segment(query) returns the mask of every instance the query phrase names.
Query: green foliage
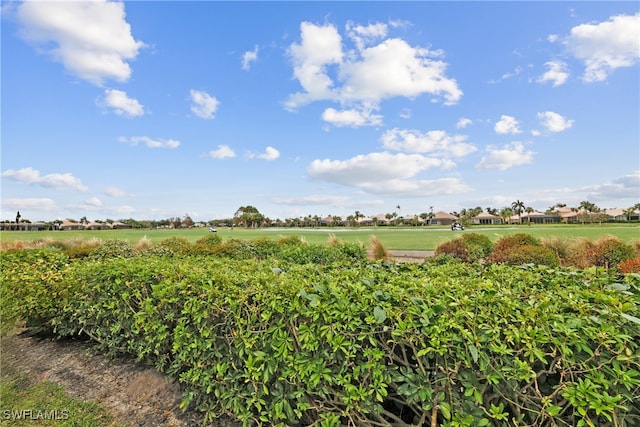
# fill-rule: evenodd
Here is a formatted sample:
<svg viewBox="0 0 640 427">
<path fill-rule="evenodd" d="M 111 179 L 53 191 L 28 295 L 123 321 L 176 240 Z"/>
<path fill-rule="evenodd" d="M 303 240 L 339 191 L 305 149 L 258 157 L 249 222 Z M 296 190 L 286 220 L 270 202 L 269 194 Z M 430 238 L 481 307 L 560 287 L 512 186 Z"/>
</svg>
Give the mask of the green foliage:
<svg viewBox="0 0 640 427">
<path fill-rule="evenodd" d="M 636 253 L 633 247 L 623 242 L 619 239 L 614 237 L 607 237 L 599 240 L 596 244 L 594 252 L 595 252 L 595 265 L 608 268 L 615 267 L 623 261 L 631 259 L 635 257 Z"/>
<path fill-rule="evenodd" d="M 502 263 L 514 265 L 530 264 L 534 264 L 550 266 L 559 266 L 560 262 L 558 255 L 550 246 L 543 246 L 540 240 L 528 234 L 519 233 L 512 236 L 503 237 L 497 241 L 491 253 L 488 258 L 489 262 L 496 263 Z"/>
<path fill-rule="evenodd" d="M 192 251 L 192 245 L 187 239 L 180 237 L 173 237 L 164 239 L 155 246 L 168 252 L 177 255 L 189 255 Z"/>
<path fill-rule="evenodd" d="M 118 257 L 125 258 L 130 258 L 135 254 L 132 245 L 127 240 L 121 239 L 112 239 L 107 241 L 97 247 L 89 253 L 89 258 L 96 260 Z"/>
<path fill-rule="evenodd" d="M 197 408 L 211 418 L 230 413 L 247 425 L 371 424 L 502 425 L 638 425 L 640 410 L 635 404 L 640 393 L 640 275 L 617 276 L 596 271 L 576 271 L 537 266 L 486 265 L 438 262 L 421 264 L 330 262 L 331 256 L 310 245 L 286 245 L 290 259 L 238 260 L 208 256 L 80 259 L 72 262 L 58 251 L 19 251 L 2 254 L 3 302 L 28 299 L 30 305 L 17 311 L 35 326 L 65 336 L 81 334 L 91 337 L 107 355 L 129 354 L 180 380 L 185 389 L 183 406 Z"/>
<path fill-rule="evenodd" d="M 435 252 L 436 256 L 445 254 L 458 259 L 464 262 L 475 262 L 486 258 L 491 252 L 493 248 L 493 244 L 490 239 L 486 236 L 475 233 L 465 233 L 462 236 L 450 241 L 443 243 L 437 247 Z"/>
</svg>

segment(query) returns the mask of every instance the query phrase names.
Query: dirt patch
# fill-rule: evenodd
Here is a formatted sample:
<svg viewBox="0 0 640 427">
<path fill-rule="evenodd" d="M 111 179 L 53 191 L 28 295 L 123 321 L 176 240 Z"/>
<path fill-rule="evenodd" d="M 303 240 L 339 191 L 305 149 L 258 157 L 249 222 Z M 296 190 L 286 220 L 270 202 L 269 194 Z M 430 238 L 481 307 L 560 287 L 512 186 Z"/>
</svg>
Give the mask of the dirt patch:
<svg viewBox="0 0 640 427">
<path fill-rule="evenodd" d="M 166 379 L 157 370 L 124 360 L 107 361 L 102 356 L 94 355 L 89 351 L 91 347 L 87 342 L 66 340 L 60 341 L 28 336 L 22 330 L 23 334 L 15 333 L 2 338 L 0 342 L 0 363 L 3 370 L 18 372 L 36 379 L 45 379 L 58 384 L 65 388 L 70 396 L 87 401 L 99 402 L 119 424 L 126 426 L 147 427 L 157 426 L 180 427 L 203 426 L 202 415 L 191 411 L 183 412 L 179 407 L 181 399 L 181 389 L 178 383 Z M 221 420 L 214 424 L 206 424 L 211 427 L 234 427 L 240 425 L 229 420 Z"/>
</svg>

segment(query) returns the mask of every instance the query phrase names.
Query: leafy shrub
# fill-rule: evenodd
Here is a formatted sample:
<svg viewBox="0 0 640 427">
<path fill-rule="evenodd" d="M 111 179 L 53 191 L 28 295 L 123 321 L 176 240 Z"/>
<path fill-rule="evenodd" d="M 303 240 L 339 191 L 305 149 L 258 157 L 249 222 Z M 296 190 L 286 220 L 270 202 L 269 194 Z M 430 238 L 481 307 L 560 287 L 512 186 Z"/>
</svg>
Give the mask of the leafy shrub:
<svg viewBox="0 0 640 427">
<path fill-rule="evenodd" d="M 68 247 L 62 251 L 71 259 L 77 258 L 85 258 L 91 255 L 94 251 L 102 245 L 99 243 L 95 243 L 93 244 L 88 244 Z"/>
<path fill-rule="evenodd" d="M 541 239 L 542 244 L 547 247 L 551 249 L 556 255 L 561 265 L 568 265 L 568 259 L 571 252 L 571 246 L 570 242 L 566 239 L 562 239 L 557 237 L 547 238 Z"/>
<path fill-rule="evenodd" d="M 192 246 L 187 239 L 180 237 L 172 237 L 170 238 L 164 239 L 156 245 L 159 249 L 167 250 L 176 255 L 189 255 L 192 250 Z"/>
<path fill-rule="evenodd" d="M 511 236 L 506 236 L 499 239 L 494 246 L 492 253 L 488 257 L 489 262 L 494 263 L 501 263 L 515 265 L 528 264 L 530 263 L 543 265 L 554 266 L 559 265 L 559 260 L 555 252 L 550 248 L 542 245 L 540 240 L 531 235 L 523 233 L 519 233 Z"/>
<path fill-rule="evenodd" d="M 469 255 L 470 262 L 474 262 L 487 257 L 493 251 L 493 243 L 487 236 L 476 233 L 464 233 L 461 238 L 463 243 L 466 248 Z"/>
<path fill-rule="evenodd" d="M 97 247 L 90 252 L 89 257 L 94 260 L 98 260 L 108 258 L 117 258 L 115 257 L 128 258 L 134 256 L 133 248 L 127 240 L 121 239 L 106 240 L 102 245 Z"/>
<path fill-rule="evenodd" d="M 570 245 L 570 249 L 567 258 L 567 265 L 583 269 L 595 265 L 595 243 L 588 239 L 584 238 L 580 238 L 573 241 Z"/>
<path fill-rule="evenodd" d="M 454 258 L 464 262 L 470 262 L 470 257 L 466 246 L 460 237 L 450 241 L 444 242 L 437 247 L 435 251 L 435 256 L 447 255 Z"/>
<path fill-rule="evenodd" d="M 570 272 L 539 266 L 524 269 L 503 265 L 444 264 L 334 264 L 330 265 L 282 263 L 274 270 L 272 260 L 262 262 L 196 257 L 174 260 L 134 257 L 62 263 L 64 280 L 41 281 L 42 273 L 54 278 L 50 263 L 41 263 L 37 269 L 16 269 L 12 284 L 26 278 L 41 293 L 52 283 L 75 284 L 76 289 L 57 310 L 65 314 L 54 318 L 57 332 L 63 335 L 84 331 L 99 342 L 99 348 L 110 354 L 130 354 L 179 379 L 185 391 L 183 405 L 205 412 L 208 421 L 225 412 L 250 425 L 309 425 L 320 420 L 333 420 L 333 425 L 357 420 L 360 425 L 501 425 L 501 419 L 520 425 L 579 425 L 587 419 L 591 425 L 638 425 L 640 410 L 634 402 L 640 392 L 640 333 L 638 322 L 640 276 L 618 277 L 597 272 Z"/>
<path fill-rule="evenodd" d="M 640 256 L 636 256 L 635 258 L 628 259 L 620 262 L 618 266 L 620 273 L 640 273 Z"/>
<path fill-rule="evenodd" d="M 63 284 L 62 280 L 69 263 L 69 258 L 60 250 L 45 249 L 43 250 L 12 250 L 2 252 L 0 274 L 1 281 L 0 292 L 0 312 L 1 324 L 0 333 L 4 334 L 13 328 L 17 320 L 22 319 L 36 332 L 51 332 L 51 321 L 59 315 L 67 304 L 69 296 L 76 285 Z"/>
<path fill-rule="evenodd" d="M 632 246 L 625 243 L 616 237 L 605 237 L 597 240 L 595 247 L 595 265 L 610 268 L 617 266 L 621 262 L 633 258 L 636 254 Z"/>
<path fill-rule="evenodd" d="M 217 233 L 211 233 L 197 240 L 196 241 L 190 251 L 195 254 L 199 254 L 203 255 L 215 253 L 216 246 L 222 243 L 222 239 Z"/>
<path fill-rule="evenodd" d="M 441 244 L 436 248 L 435 255 L 441 255 L 446 254 L 465 262 L 475 262 L 485 258 L 492 252 L 493 244 L 488 237 L 477 233 L 467 233 L 451 241 L 445 242 Z"/>
</svg>

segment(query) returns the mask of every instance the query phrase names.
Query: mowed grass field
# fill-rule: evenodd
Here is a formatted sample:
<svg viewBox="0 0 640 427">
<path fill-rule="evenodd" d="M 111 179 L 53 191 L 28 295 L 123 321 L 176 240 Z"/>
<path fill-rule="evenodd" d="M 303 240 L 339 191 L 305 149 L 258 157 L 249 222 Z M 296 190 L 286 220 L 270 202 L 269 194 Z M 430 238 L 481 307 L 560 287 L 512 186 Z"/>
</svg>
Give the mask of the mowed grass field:
<svg viewBox="0 0 640 427">
<path fill-rule="evenodd" d="M 448 227 L 429 226 L 425 227 L 355 227 L 285 228 L 242 229 L 219 228 L 217 233 L 223 240 L 236 239 L 254 240 L 264 238 L 277 240 L 282 237 L 297 236 L 310 243 L 326 244 L 332 235 L 345 242 L 359 242 L 368 247 L 372 235 L 376 236 L 388 250 L 435 250 L 441 243 L 454 239 L 464 233 L 476 233 L 488 236 L 493 242 L 504 236 L 519 233 L 527 233 L 541 239 L 559 238 L 564 240 L 585 238 L 594 241 L 604 236 L 615 236 L 628 243 L 640 242 L 640 224 L 590 224 L 526 225 L 515 226 L 472 226 L 463 231 L 452 232 Z M 106 230 L 52 231 L 0 231 L 0 240 L 5 248 L 17 241 L 27 242 L 47 240 L 88 239 L 98 238 L 103 241 L 114 239 L 124 239 L 134 244 L 145 237 L 156 243 L 168 238 L 179 237 L 193 242 L 209 234 L 208 228 L 193 228 L 189 229 L 152 229 Z"/>
</svg>

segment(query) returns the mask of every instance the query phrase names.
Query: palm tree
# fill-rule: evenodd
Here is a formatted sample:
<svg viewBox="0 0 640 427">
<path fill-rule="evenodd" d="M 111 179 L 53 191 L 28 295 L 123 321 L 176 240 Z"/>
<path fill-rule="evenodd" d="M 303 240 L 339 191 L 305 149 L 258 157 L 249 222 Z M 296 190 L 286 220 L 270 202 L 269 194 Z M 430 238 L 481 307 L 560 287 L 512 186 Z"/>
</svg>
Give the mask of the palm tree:
<svg viewBox="0 0 640 427">
<path fill-rule="evenodd" d="M 535 212 L 533 211 L 535 210 L 531 207 L 527 207 L 526 206 L 525 211 L 528 215 L 528 225 L 532 224 L 531 223 L 531 213 Z"/>
<path fill-rule="evenodd" d="M 504 207 L 499 211 L 499 215 L 502 220 L 505 224 L 509 222 L 509 218 L 514 214 L 513 210 L 509 207 Z"/>
<path fill-rule="evenodd" d="M 511 209 L 512 208 L 514 213 L 518 215 L 519 221 L 520 224 L 521 222 L 521 215 L 525 208 L 525 203 L 519 200 L 515 200 L 511 205 Z"/>
</svg>

